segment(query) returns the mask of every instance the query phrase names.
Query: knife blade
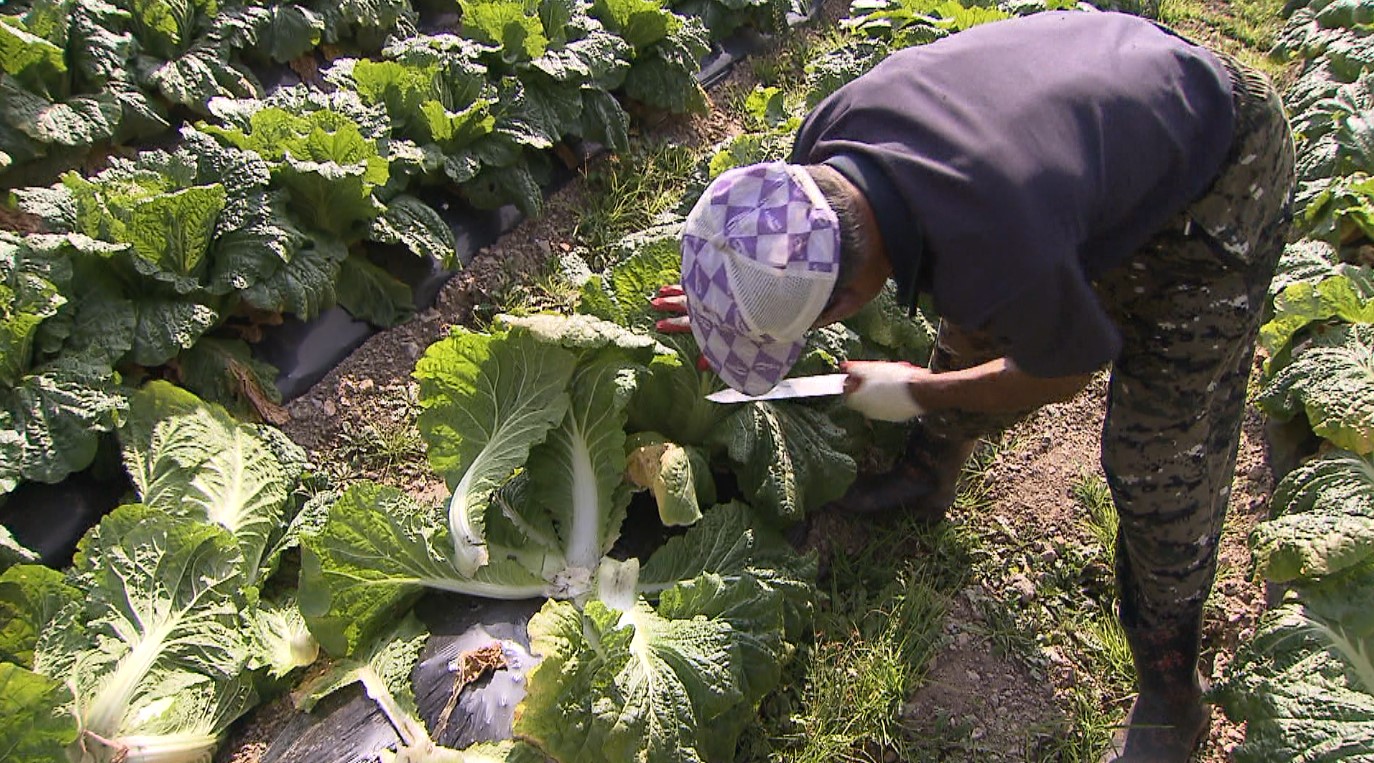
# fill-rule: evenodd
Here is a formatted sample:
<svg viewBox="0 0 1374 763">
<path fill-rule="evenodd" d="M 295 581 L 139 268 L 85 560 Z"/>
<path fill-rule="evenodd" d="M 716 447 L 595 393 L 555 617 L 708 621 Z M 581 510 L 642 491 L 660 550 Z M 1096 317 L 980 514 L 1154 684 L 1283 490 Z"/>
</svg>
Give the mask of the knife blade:
<svg viewBox="0 0 1374 763">
<path fill-rule="evenodd" d="M 847 373 L 792 378 L 781 381 L 772 389 L 762 395 L 750 396 L 733 389 L 721 390 L 705 397 L 712 402 L 727 404 L 782 399 L 838 395 L 842 393 Z"/>
</svg>

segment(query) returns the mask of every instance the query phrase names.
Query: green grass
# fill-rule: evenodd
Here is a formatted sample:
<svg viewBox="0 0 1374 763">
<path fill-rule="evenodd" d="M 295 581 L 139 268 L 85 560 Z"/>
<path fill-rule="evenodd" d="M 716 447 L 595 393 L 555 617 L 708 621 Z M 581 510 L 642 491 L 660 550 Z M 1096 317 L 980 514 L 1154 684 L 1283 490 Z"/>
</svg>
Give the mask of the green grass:
<svg viewBox="0 0 1374 763">
<path fill-rule="evenodd" d="M 1279 14 L 1284 4 L 1282 0 L 1230 0 L 1226 2 L 1208 2 L 1204 0 L 1160 0 L 1158 20 L 1184 34 L 1217 47 L 1236 56 L 1244 63 L 1267 72 L 1272 76 L 1282 74 L 1283 65 L 1268 59 L 1267 54 L 1283 24 Z"/>
<path fill-rule="evenodd" d="M 1075 481 L 1070 490 L 1072 496 L 1086 512 L 1086 526 L 1091 536 L 1099 545 L 1109 561 L 1114 559 L 1114 551 L 1119 522 L 1109 489 L 1104 479 L 1096 474 L 1083 474 Z"/>
<path fill-rule="evenodd" d="M 628 153 L 606 157 L 586 172 L 584 185 L 586 193 L 575 224 L 574 237 L 595 253 L 614 243 L 626 235 L 651 227 L 658 216 L 677 207 L 699 162 L 697 154 L 687 147 L 665 143 L 648 143 L 636 142 Z M 591 262 L 593 269 L 599 269 L 605 263 Z"/>
<path fill-rule="evenodd" d="M 763 723 L 744 743 L 740 760 L 784 761 L 788 763 L 877 762 L 896 754 L 896 760 L 917 760 L 915 742 L 903 727 L 900 712 L 905 701 L 920 684 L 941 645 L 943 623 L 951 595 L 964 584 L 967 564 L 956 561 L 966 556 L 967 536 L 950 526 L 924 527 L 908 521 L 877 527 L 863 550 L 854 555 L 837 554 L 828 580 L 822 585 L 813 641 L 799 656 L 781 690 L 765 705 Z"/>
</svg>

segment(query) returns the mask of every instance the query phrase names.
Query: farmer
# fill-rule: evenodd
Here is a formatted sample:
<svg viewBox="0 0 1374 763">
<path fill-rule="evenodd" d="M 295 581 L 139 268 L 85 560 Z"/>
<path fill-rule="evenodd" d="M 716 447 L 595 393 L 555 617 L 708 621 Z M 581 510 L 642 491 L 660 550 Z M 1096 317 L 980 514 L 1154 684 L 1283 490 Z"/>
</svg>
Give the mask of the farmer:
<svg viewBox="0 0 1374 763">
<path fill-rule="evenodd" d="M 753 395 L 771 389 L 798 359 L 806 329 L 846 318 L 878 294 L 890 277 L 907 306 L 928 293 L 942 319 L 929 369 L 906 363 L 845 363 L 847 403 L 874 419 L 919 421 L 895 471 L 857 482 L 840 504 L 851 512 L 902 508 L 937 520 L 952 501 L 956 479 L 977 438 L 1003 430 L 1042 405 L 1074 396 L 1103 365 L 1113 367 L 1100 456 L 1121 521 L 1116 554 L 1120 609 L 1138 675 L 1139 693 L 1107 761 L 1185 762 L 1204 737 L 1210 717 L 1197 668 L 1203 605 L 1212 584 L 1261 308 L 1286 234 L 1295 156 L 1281 102 L 1264 77 L 1143 19 L 1114 13 L 1057 12 L 983 25 L 926 46 L 902 50 L 821 102 L 799 129 L 791 161 L 729 170 L 709 186 L 687 219 L 682 241 L 682 285 L 661 291 L 660 306 L 683 314 L 660 321 L 661 330 L 692 330 L 707 362 L 730 386 Z"/>
</svg>

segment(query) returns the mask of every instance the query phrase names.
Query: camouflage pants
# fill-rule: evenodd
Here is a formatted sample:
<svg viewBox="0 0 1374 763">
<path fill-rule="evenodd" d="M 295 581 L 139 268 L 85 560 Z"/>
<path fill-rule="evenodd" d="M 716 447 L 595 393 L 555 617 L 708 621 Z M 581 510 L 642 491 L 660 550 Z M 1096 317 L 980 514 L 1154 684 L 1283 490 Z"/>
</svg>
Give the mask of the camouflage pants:
<svg viewBox="0 0 1374 763">
<path fill-rule="evenodd" d="M 1218 541 L 1228 501 L 1256 336 L 1270 280 L 1287 235 L 1294 157 L 1292 139 L 1279 97 L 1264 77 L 1222 57 L 1231 73 L 1238 113 L 1231 153 L 1208 192 L 1153 236 L 1129 261 L 1107 273 L 1094 286 L 1123 337 L 1123 348 L 1112 369 L 1100 459 L 1121 521 L 1116 554 L 1122 625 L 1146 630 L 1198 622 L 1215 574 Z M 942 323 L 930 367 L 936 372 L 970 367 L 1005 355 L 1005 345 L 986 334 Z M 987 415 L 954 410 L 930 413 L 921 419 L 926 435 L 967 440 L 1004 430 L 1030 413 Z"/>
</svg>

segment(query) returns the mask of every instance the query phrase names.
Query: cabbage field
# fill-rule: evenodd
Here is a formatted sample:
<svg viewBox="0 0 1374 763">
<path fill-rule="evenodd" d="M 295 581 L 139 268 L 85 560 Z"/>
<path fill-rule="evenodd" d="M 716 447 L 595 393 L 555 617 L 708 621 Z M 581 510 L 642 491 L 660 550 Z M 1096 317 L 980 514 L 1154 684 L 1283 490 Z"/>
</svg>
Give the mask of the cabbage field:
<svg viewBox="0 0 1374 763">
<path fill-rule="evenodd" d="M 0 761 L 548 761 L 572 762 L 801 760 L 811 712 L 798 697 L 820 626 L 841 600 L 826 553 L 805 539 L 809 518 L 896 454 L 904 429 L 866 421 L 838 403 L 767 402 L 723 407 L 703 399 L 722 382 L 698 368 L 692 336 L 656 333 L 652 295 L 678 277 L 681 217 L 710 178 L 738 164 L 784 157 L 804 110 L 897 48 L 931 42 L 977 24 L 1073 3 L 856 0 L 848 9 L 751 0 L 19 0 L 0 7 Z M 1213 689 L 1213 699 L 1244 732 L 1235 761 L 1374 761 L 1374 180 L 1374 1 L 1290 2 L 1273 55 L 1288 71 L 1285 96 L 1299 144 L 1298 232 L 1273 283 L 1253 401 L 1300 442 L 1266 519 L 1249 534 L 1250 576 L 1269 582 L 1270 604 Z M 663 135 L 680 166 L 673 191 L 612 183 L 563 222 L 579 245 L 549 248 L 541 264 L 510 260 L 494 286 L 419 343 L 382 354 L 410 383 L 391 403 L 415 441 L 370 435 L 368 474 L 333 469 L 345 453 L 313 453 L 294 438 L 304 392 L 375 331 L 426 322 L 441 284 L 518 223 L 550 216 L 558 188 L 597 185 L 597 167 L 638 156 Z M 906 316 L 889 292 L 847 322 L 815 331 L 796 373 L 824 373 L 848 358 L 926 358 L 934 315 Z M 715 88 L 730 67 L 765 80 L 766 53 L 804 34 L 813 46 L 788 77 L 738 93 Z M 680 126 L 728 111 L 730 128 L 700 152 L 671 145 Z M 894 760 L 898 742 L 870 737 L 806 760 Z M 336 403 L 313 395 L 314 416 L 333 418 Z M 1061 752 L 1027 760 L 1091 760 Z"/>
</svg>

